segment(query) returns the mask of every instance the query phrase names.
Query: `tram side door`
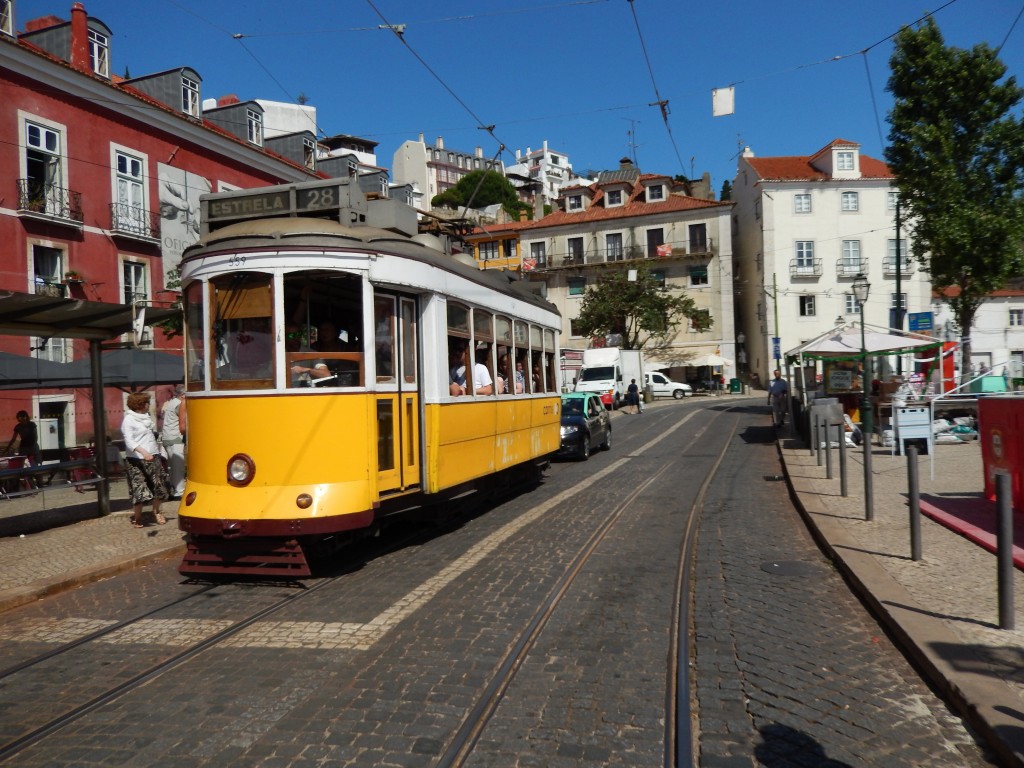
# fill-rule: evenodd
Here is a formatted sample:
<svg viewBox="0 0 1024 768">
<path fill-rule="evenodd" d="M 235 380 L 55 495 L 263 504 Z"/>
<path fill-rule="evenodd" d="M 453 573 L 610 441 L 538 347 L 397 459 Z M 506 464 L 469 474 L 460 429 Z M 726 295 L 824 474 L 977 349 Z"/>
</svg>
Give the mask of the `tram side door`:
<svg viewBox="0 0 1024 768">
<path fill-rule="evenodd" d="M 374 298 L 374 353 L 376 365 L 376 401 L 378 460 L 378 492 L 383 493 L 405 490 L 420 484 L 420 440 L 417 341 L 417 304 L 414 298 L 375 291 Z"/>
</svg>

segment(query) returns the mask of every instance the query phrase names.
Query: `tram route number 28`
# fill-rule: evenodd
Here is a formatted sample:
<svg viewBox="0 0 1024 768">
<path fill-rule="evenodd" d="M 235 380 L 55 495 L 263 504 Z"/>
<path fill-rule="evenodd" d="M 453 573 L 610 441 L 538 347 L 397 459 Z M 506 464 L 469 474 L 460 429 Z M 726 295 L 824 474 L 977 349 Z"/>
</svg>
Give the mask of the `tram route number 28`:
<svg viewBox="0 0 1024 768">
<path fill-rule="evenodd" d="M 339 193 L 340 187 L 336 186 L 327 186 L 308 189 L 301 189 L 297 191 L 297 196 L 296 203 L 299 210 L 321 209 L 334 208 L 339 205 Z"/>
</svg>

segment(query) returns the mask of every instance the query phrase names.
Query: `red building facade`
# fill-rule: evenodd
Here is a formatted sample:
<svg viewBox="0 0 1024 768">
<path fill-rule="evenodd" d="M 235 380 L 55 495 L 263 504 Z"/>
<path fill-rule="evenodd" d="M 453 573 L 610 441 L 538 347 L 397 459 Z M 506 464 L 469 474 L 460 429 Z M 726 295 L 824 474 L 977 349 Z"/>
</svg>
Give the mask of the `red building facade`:
<svg viewBox="0 0 1024 768">
<path fill-rule="evenodd" d="M 203 193 L 308 180 L 317 176 L 311 158 L 312 131 L 264 140 L 262 107 L 254 101 L 231 101 L 203 114 L 200 75 L 188 66 L 126 81 L 111 74 L 115 60 L 109 27 L 75 2 L 69 20 L 50 17 L 28 21 L 19 33 L 14 1 L 0 0 L 0 289 L 121 304 L 169 306 L 177 299 L 175 275 L 181 253 L 199 234 L 199 196 Z M 69 447 L 92 440 L 92 404 L 86 390 L 39 390 L 0 391 L 0 432 L 14 424 L 14 414 L 23 408 L 41 422 L 45 448 Z M 65 362 L 87 356 L 86 343 L 42 338 L 0 337 L 0 350 Z M 112 426 L 119 425 L 124 393 L 107 388 L 104 403 Z M 182 349 L 180 339 L 153 328 L 152 348 L 170 351 Z"/>
</svg>

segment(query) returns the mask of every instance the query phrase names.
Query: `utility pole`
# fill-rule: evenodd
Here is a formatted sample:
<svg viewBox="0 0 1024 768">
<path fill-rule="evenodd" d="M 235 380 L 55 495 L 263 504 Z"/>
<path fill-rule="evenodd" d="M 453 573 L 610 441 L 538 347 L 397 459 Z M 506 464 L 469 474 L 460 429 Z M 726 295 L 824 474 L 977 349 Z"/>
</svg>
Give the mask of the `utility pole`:
<svg viewBox="0 0 1024 768">
<path fill-rule="evenodd" d="M 773 340 L 773 348 L 775 360 L 775 369 L 781 369 L 781 341 L 779 333 L 779 318 L 778 313 L 777 290 L 776 273 L 773 272 L 773 283 L 772 294 L 774 317 L 775 334 Z"/>
<path fill-rule="evenodd" d="M 902 299 L 901 278 L 901 263 L 902 259 L 901 250 L 901 211 L 899 198 L 897 195 L 895 220 L 896 230 L 895 250 L 896 266 L 896 278 L 895 282 L 896 292 L 896 309 L 895 326 L 899 335 L 904 331 L 903 323 L 904 308 Z M 897 375 L 902 376 L 902 354 L 898 354 L 897 359 Z"/>
</svg>

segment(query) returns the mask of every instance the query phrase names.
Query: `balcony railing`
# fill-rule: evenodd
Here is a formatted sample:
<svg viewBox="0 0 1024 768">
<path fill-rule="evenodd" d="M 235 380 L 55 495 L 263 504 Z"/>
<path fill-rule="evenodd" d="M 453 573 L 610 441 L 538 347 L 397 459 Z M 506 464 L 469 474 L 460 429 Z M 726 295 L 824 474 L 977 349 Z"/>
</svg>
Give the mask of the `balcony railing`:
<svg viewBox="0 0 1024 768">
<path fill-rule="evenodd" d="M 60 283 L 56 282 L 41 280 L 37 280 L 34 287 L 34 293 L 38 295 L 56 298 L 64 298 L 66 293 L 66 286 Z"/>
<path fill-rule="evenodd" d="M 883 262 L 883 272 L 885 276 L 895 276 L 897 272 L 897 259 L 893 256 L 886 256 Z M 914 263 L 909 257 L 901 256 L 900 260 L 900 275 L 911 275 L 914 271 Z"/>
<path fill-rule="evenodd" d="M 113 202 L 110 206 L 111 218 L 111 231 L 115 234 L 151 241 L 159 241 L 159 212 L 150 211 L 140 207 Z"/>
<path fill-rule="evenodd" d="M 18 179 L 18 215 L 36 216 L 53 220 L 60 220 L 73 223 L 80 226 L 84 219 L 81 207 L 81 193 L 55 186 L 43 184 L 33 179 Z"/>
<path fill-rule="evenodd" d="M 667 255 L 657 256 L 657 245 L 649 249 L 645 246 L 635 245 L 602 249 L 590 249 L 581 254 L 565 254 L 549 255 L 546 260 L 546 264 L 537 263 L 535 269 L 542 269 L 578 267 L 612 263 L 645 260 L 659 260 L 671 258 L 706 258 L 715 256 L 717 253 L 710 239 L 693 244 L 688 249 L 686 243 L 672 244 Z"/>
<path fill-rule="evenodd" d="M 804 260 L 793 259 L 790 264 L 790 278 L 816 278 L 822 275 L 822 259 Z"/>
<path fill-rule="evenodd" d="M 853 260 L 840 258 L 837 262 L 836 267 L 836 273 L 839 278 L 853 278 L 860 274 L 867 274 L 868 270 L 868 261 L 865 257 L 855 261 Z"/>
</svg>

